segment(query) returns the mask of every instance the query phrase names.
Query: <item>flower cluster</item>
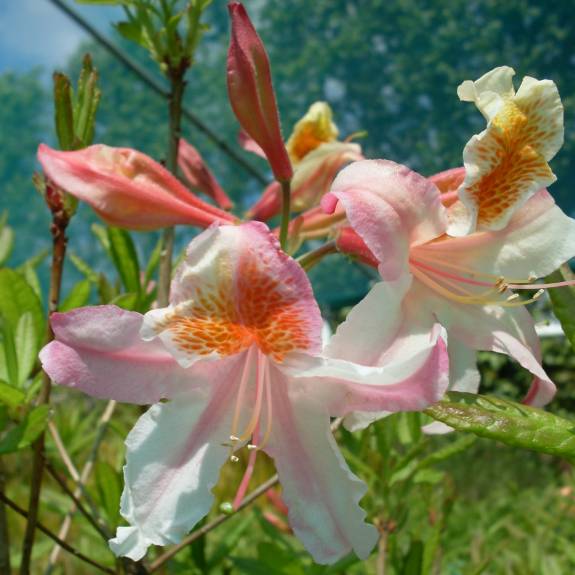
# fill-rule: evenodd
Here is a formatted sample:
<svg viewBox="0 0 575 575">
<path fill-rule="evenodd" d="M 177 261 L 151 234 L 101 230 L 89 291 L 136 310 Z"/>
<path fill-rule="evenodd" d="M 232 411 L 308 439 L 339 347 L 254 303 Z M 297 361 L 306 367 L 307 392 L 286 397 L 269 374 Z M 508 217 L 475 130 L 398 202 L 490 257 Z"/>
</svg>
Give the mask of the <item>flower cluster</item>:
<svg viewBox="0 0 575 575">
<path fill-rule="evenodd" d="M 342 417 L 349 430 L 360 428 L 391 412 L 419 410 L 440 399 L 447 389 L 478 392 L 479 374 L 475 365 L 476 349 L 508 354 L 535 376 L 525 402 L 541 406 L 552 398 L 555 388 L 541 366 L 537 335 L 525 305 L 537 299 L 546 285 L 533 283 L 575 255 L 575 222 L 560 210 L 544 187 L 555 180 L 548 163 L 563 141 L 562 107 L 554 83 L 526 77 L 517 93 L 513 91 L 511 68 L 497 68 L 475 82 L 463 82 L 458 92 L 462 100 L 475 102 L 488 122 L 485 131 L 471 138 L 463 153 L 464 166 L 427 178 L 389 160 L 365 160 L 358 144 L 340 140 L 327 103 L 315 103 L 283 142 L 267 54 L 241 3 L 231 2 L 232 38 L 228 59 L 228 84 L 231 103 L 243 130 L 243 147 L 267 157 L 276 180 L 249 211 L 243 223 L 228 211 L 233 205 L 192 145 L 180 141 L 180 166 L 192 191 L 161 166 L 137 151 L 96 146 L 75 152 L 57 152 L 42 145 L 38 155 L 47 178 L 56 186 L 89 203 L 106 222 L 132 229 L 149 229 L 184 223 L 207 228 L 191 242 L 172 282 L 169 306 L 141 314 L 109 305 L 83 308 L 51 317 L 55 339 L 41 351 L 42 366 L 56 383 L 102 398 L 151 406 L 128 435 L 121 512 L 130 525 L 120 527 L 110 544 L 115 553 L 139 560 L 150 546 L 177 543 L 210 511 L 220 468 L 228 460 L 238 463 L 238 451 L 248 449 L 251 461 L 262 450 L 274 459 L 291 528 L 318 563 L 332 563 L 352 550 L 362 559 L 368 556 L 379 537 L 359 504 L 366 487 L 349 469 L 330 431 L 330 418 Z M 265 222 L 281 210 L 280 186 L 291 180 L 292 207 L 300 214 L 289 228 L 291 236 L 335 238 L 338 249 L 377 268 L 381 278 L 323 347 L 321 315 L 305 270 L 283 249 Z M 194 192 L 206 193 L 219 207 L 198 198 Z M 431 424 L 428 431 L 448 431 L 444 424 Z M 520 290 L 538 290 L 528 299 L 521 299 Z M 247 482 L 242 480 L 236 501 L 241 501 Z"/>
</svg>

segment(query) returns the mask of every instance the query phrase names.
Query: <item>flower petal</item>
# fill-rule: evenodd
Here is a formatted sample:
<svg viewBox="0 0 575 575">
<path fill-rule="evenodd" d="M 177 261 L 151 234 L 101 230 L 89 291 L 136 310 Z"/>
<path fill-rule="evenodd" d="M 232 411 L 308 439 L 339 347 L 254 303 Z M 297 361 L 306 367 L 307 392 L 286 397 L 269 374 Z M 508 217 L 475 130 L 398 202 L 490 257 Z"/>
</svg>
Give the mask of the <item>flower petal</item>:
<svg viewBox="0 0 575 575">
<path fill-rule="evenodd" d="M 150 339 L 159 336 L 182 365 L 187 366 L 200 359 L 223 357 L 237 353 L 256 343 L 263 353 L 279 361 L 290 351 L 318 352 L 321 348 L 321 316 L 308 279 L 302 268 L 291 258 L 280 250 L 278 241 L 264 224 L 256 221 L 237 226 L 223 226 L 210 228 L 193 240 L 187 250 L 187 257 L 178 270 L 172 286 L 171 304 L 168 308 L 147 312 L 144 321 L 143 338 Z"/>
<path fill-rule="evenodd" d="M 160 342 L 143 342 L 138 334 L 144 318 L 141 314 L 124 310 L 112 305 L 82 308 L 66 313 L 56 313 L 51 316 L 51 323 L 56 339 L 44 347 L 40 354 L 40 359 L 45 370 L 56 383 L 81 390 L 95 397 L 139 404 L 150 404 L 171 396 L 185 386 L 190 387 L 199 383 L 191 378 L 191 374 L 178 365 L 171 355 Z"/>
<path fill-rule="evenodd" d="M 417 302 L 421 308 L 426 307 L 434 313 L 441 324 L 447 329 L 450 343 L 453 339 L 457 339 L 471 349 L 490 351 L 506 354 L 514 359 L 523 367 L 531 372 L 536 378 L 525 400 L 532 405 L 539 406 L 546 404 L 554 397 L 556 387 L 540 365 L 541 356 L 538 339 L 531 316 L 524 307 L 506 308 L 495 305 L 473 305 L 463 304 L 437 296 L 416 280 L 409 296 L 412 302 Z"/>
<path fill-rule="evenodd" d="M 142 153 L 126 148 L 113 148 L 102 145 L 95 145 L 78 151 L 64 152 L 54 150 L 43 144 L 38 148 L 38 158 L 46 175 L 54 184 L 88 204 L 109 224 L 136 230 L 146 230 L 179 224 L 197 225 L 205 228 L 215 222 L 234 222 L 235 217 L 197 198 L 165 168 Z"/>
<path fill-rule="evenodd" d="M 109 541 L 114 554 L 137 560 L 143 557 L 149 545 L 164 545 L 177 543 L 209 512 L 214 499 L 211 491 L 218 479 L 220 468 L 230 454 L 228 443 L 232 421 L 236 384 L 246 360 L 246 353 L 212 364 L 212 388 L 181 394 L 176 400 L 152 406 L 138 421 L 126 440 L 127 462 L 124 468 L 125 484 L 121 502 L 121 514 L 130 522 L 130 527 L 120 527 L 115 538 Z"/>
<path fill-rule="evenodd" d="M 274 381 L 272 386 L 274 422 L 272 434 L 266 450 L 274 459 L 283 489 L 282 497 L 288 508 L 290 525 L 318 564 L 334 563 L 353 549 L 360 559 L 366 559 L 378 538 L 377 529 L 364 523 L 365 513 L 358 504 L 366 491 L 366 487 L 349 469 L 330 431 L 328 414 L 320 404 L 316 404 L 304 395 L 299 397 L 289 396 L 287 380 L 277 370 L 272 375 Z"/>
<path fill-rule="evenodd" d="M 178 159 L 178 164 L 184 176 L 188 182 L 191 188 L 204 193 L 216 201 L 216 202 L 222 209 L 229 210 L 234 205 L 205 163 L 198 150 L 183 138 L 180 137 Z"/>
<path fill-rule="evenodd" d="M 437 261 L 448 263 L 451 267 L 455 266 L 497 276 L 527 280 L 530 275 L 541 277 L 550 273 L 575 255 L 575 220 L 569 217 L 557 206 L 548 192 L 541 190 L 518 211 L 504 230 L 479 232 L 456 238 L 444 236 L 438 241 L 416 247 L 413 252 L 413 257 L 419 259 L 432 258 Z"/>
<path fill-rule="evenodd" d="M 467 211 L 458 211 L 450 220 L 449 234 L 454 235 L 468 234 L 477 229 L 499 230 L 505 227 L 515 211 L 539 190 L 553 183 L 556 178 L 548 164 L 563 143 L 563 108 L 556 85 L 548 80 L 539 81 L 526 76 L 517 94 L 513 94 L 513 90 L 497 93 L 492 90 L 492 85 L 478 87 L 479 82 L 474 84 L 476 102 L 489 121 L 486 130 L 472 138 L 465 147 L 463 155 L 466 172 L 465 180 L 459 190 L 459 197 Z M 510 82 L 509 68 L 504 80 Z"/>
<path fill-rule="evenodd" d="M 329 212 L 333 212 L 338 200 L 343 204 L 350 224 L 361 237 L 380 262 L 380 273 L 385 280 L 396 280 L 408 266 L 409 250 L 410 245 L 428 241 L 440 235 L 445 231 L 446 217 L 437 188 L 425 178 L 403 166 L 387 160 L 365 160 L 355 162 L 340 172 L 333 183 L 331 192 L 323 197 L 322 206 Z"/>
</svg>

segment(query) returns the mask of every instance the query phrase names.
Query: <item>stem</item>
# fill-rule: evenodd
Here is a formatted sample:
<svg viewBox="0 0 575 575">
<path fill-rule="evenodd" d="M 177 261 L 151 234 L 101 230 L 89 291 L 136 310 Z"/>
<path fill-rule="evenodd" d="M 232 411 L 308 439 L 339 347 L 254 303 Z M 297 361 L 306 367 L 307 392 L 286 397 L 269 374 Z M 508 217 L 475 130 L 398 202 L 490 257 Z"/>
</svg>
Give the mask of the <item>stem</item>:
<svg viewBox="0 0 575 575">
<path fill-rule="evenodd" d="M 4 503 L 0 503 L 0 573 L 11 573 L 10 548 L 10 544 L 9 531 L 6 513 L 6 507 Z M 6 478 L 2 460 L 0 458 L 0 492 L 4 493 L 6 485 Z"/>
<path fill-rule="evenodd" d="M 279 239 L 281 248 L 285 251 L 287 251 L 288 237 L 290 218 L 291 188 L 291 181 L 289 180 L 280 181 L 282 193 L 282 208 L 281 217 L 280 234 Z"/>
<path fill-rule="evenodd" d="M 177 178 L 178 168 L 178 152 L 181 133 L 182 101 L 185 88 L 184 74 L 187 68 L 187 62 L 183 61 L 181 66 L 176 70 L 171 70 L 169 76 L 171 88 L 169 100 L 169 127 L 168 150 L 166 165 L 167 169 Z M 174 246 L 175 232 L 173 227 L 164 228 L 162 241 L 163 245 L 160 257 L 158 291 L 158 307 L 164 307 L 168 305 L 171 279 L 173 250 Z"/>
<path fill-rule="evenodd" d="M 297 261 L 303 269 L 307 271 L 321 261 L 325 256 L 334 253 L 338 252 L 335 240 L 327 242 L 318 248 L 308 252 L 297 258 Z"/>
<path fill-rule="evenodd" d="M 98 455 L 99 447 L 104 437 L 105 431 L 117 404 L 114 400 L 110 400 L 101 416 L 97 426 L 96 435 L 92 449 L 85 464 L 82 469 L 73 494 L 78 497 L 84 493 L 84 486 L 87 482 L 93 469 L 95 461 Z M 66 516 L 58 533 L 60 539 L 65 540 L 68 534 L 72 521 L 72 517 L 76 509 L 76 505 L 72 505 Z M 59 557 L 61 548 L 60 546 L 55 546 L 52 551 L 46 571 L 44 575 L 49 575 L 52 571 Z"/>
<path fill-rule="evenodd" d="M 115 572 L 107 567 L 87 557 L 67 543 L 59 538 L 42 524 L 37 521 L 33 524 L 35 528 L 41 531 L 68 552 L 76 557 L 80 560 L 89 564 L 103 572 L 115 575 Z M 29 517 L 29 513 L 22 509 L 2 492 L 0 492 L 0 500 L 20 515 L 28 519 L 28 524 L 30 524 Z"/>
<path fill-rule="evenodd" d="M 176 545 L 158 557 L 151 565 L 149 569 L 149 573 L 155 572 L 165 563 L 185 547 L 206 534 L 236 514 L 234 513 L 222 513 L 206 524 L 202 527 L 193 532 Z M 276 485 L 279 481 L 279 476 L 276 474 L 269 479 L 254 490 L 246 497 L 238 507 L 236 512 L 243 509 L 251 504 L 268 490 Z M 336 418 L 331 425 L 331 431 L 334 432 L 338 429 L 342 422 L 342 418 Z"/>
<path fill-rule="evenodd" d="M 48 203 L 52 211 L 52 221 L 51 230 L 53 241 L 53 247 L 48 308 L 48 317 L 56 311 L 60 297 L 64 260 L 66 252 L 67 239 L 65 234 L 69 219 L 63 208 L 60 197 L 47 188 L 47 195 Z M 32 552 L 38 515 L 43 472 L 45 463 L 44 454 L 45 432 L 42 432 L 38 439 L 33 443 L 33 453 L 32 472 L 30 488 L 28 519 L 23 541 L 20 575 L 29 575 Z M 44 371 L 42 381 L 42 387 L 38 399 L 38 405 L 49 404 L 51 389 L 51 380 Z M 54 335 L 48 321 L 46 342 L 52 341 Z"/>
</svg>

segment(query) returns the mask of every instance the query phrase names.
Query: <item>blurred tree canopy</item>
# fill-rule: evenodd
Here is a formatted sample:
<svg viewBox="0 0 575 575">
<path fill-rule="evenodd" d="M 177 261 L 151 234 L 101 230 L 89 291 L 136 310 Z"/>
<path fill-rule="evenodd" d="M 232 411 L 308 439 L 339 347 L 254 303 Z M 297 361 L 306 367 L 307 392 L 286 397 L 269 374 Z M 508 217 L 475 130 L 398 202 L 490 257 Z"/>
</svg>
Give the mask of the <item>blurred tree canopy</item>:
<svg viewBox="0 0 575 575">
<path fill-rule="evenodd" d="M 369 134 L 362 142 L 367 157 L 383 157 L 404 163 L 426 175 L 461 164 L 462 148 L 471 136 L 484 128 L 484 121 L 473 105 L 459 102 L 455 89 L 464 79 L 474 79 L 496 66 L 507 64 L 516 68 L 518 83 L 524 74 L 557 82 L 565 106 L 566 144 L 551 165 L 560 180 L 551 189 L 561 205 L 572 213 L 575 203 L 569 196 L 571 183 L 575 180 L 575 162 L 570 161 L 575 151 L 575 30 L 572 25 L 572 3 L 558 0 L 544 4 L 533 0 L 429 0 L 422 2 L 411 0 L 315 0 L 290 0 L 289 9 L 279 0 L 246 2 L 269 52 L 286 138 L 293 125 L 315 99 L 329 100 L 343 136 L 364 128 Z M 38 223 L 45 220 L 40 198 L 28 201 L 34 193 L 30 181 L 37 143 L 50 138 L 49 87 L 44 85 L 37 73 L 23 75 L 7 74 L 0 77 L 1 121 L 0 185 L 2 190 L 0 209 L 10 209 L 12 223 L 28 240 L 38 236 Z M 85 52 L 91 52 L 100 74 L 103 93 L 99 115 L 96 141 L 111 145 L 135 147 L 161 160 L 166 146 L 166 104 L 99 46 L 88 41 L 66 66 L 76 71 Z M 206 14 L 211 26 L 200 47 L 196 64 L 188 76 L 187 106 L 231 145 L 236 143 L 238 126 L 227 101 L 225 62 L 228 42 L 228 16 L 225 2 L 212 3 Z M 188 123 L 184 123 L 184 135 L 199 148 L 229 194 L 237 200 L 241 212 L 257 197 L 262 187 Z M 155 64 L 139 48 L 115 38 L 129 54 L 153 73 Z M 82 224 L 93 220 L 92 214 L 83 209 L 71 229 L 88 242 L 81 234 Z M 264 173 L 269 173 L 264 162 L 251 154 L 240 152 Z"/>
</svg>

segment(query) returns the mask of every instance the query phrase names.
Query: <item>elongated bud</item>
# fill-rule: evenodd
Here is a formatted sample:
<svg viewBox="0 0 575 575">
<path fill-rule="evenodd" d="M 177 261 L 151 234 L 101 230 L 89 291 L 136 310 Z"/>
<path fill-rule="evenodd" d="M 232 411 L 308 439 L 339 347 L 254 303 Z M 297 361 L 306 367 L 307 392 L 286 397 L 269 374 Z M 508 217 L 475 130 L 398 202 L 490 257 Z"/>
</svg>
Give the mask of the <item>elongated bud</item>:
<svg viewBox="0 0 575 575">
<path fill-rule="evenodd" d="M 292 166 L 282 137 L 276 101 L 272 83 L 270 64 L 263 44 L 251 22 L 243 5 L 238 2 L 230 2 L 228 6 L 232 25 L 227 64 L 227 78 L 229 98 L 233 110 L 242 128 L 261 147 L 265 154 L 276 179 L 280 181 L 290 180 L 292 176 Z"/>
<path fill-rule="evenodd" d="M 204 193 L 215 200 L 218 205 L 223 209 L 229 210 L 233 207 L 233 203 L 227 195 L 205 163 L 197 149 L 182 138 L 179 144 L 178 164 L 185 178 L 193 190 Z"/>
<path fill-rule="evenodd" d="M 38 159 L 48 180 L 58 187 L 90 205 L 107 224 L 134 230 L 147 230 L 180 224 L 185 224 L 206 227 L 215 222 L 236 222 L 233 216 L 199 199 L 162 166 L 144 154 L 128 148 L 114 148 L 102 145 L 96 145 L 77 151 L 59 152 L 41 143 L 38 152 Z"/>
</svg>

